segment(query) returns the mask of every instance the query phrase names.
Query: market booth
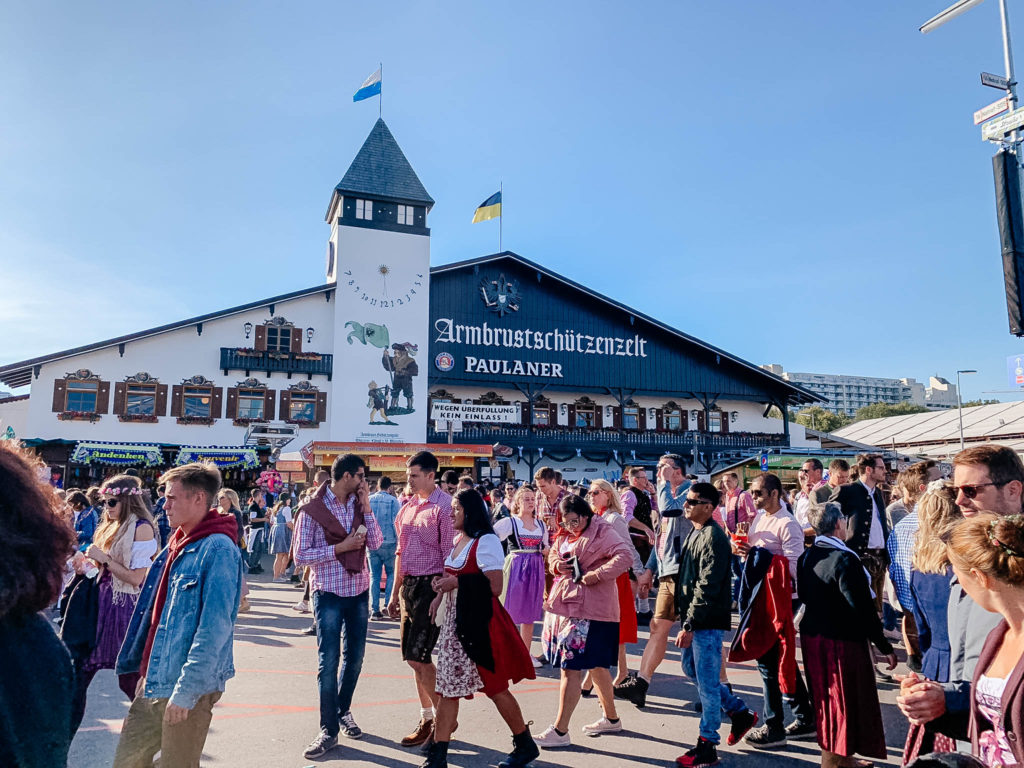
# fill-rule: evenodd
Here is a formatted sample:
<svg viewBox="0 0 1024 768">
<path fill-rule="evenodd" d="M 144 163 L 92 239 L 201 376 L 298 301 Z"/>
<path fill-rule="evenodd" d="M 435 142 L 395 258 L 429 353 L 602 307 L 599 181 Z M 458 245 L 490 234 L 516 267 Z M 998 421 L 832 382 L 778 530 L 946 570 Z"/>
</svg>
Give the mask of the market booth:
<svg viewBox="0 0 1024 768">
<path fill-rule="evenodd" d="M 439 459 L 438 475 L 449 469 L 453 469 L 460 473 L 472 473 L 479 460 L 489 461 L 493 459 L 493 447 L 489 445 L 430 444 L 408 443 L 365 443 L 319 442 L 313 441 L 301 450 L 303 461 L 314 472 L 320 469 L 329 470 L 336 456 L 352 452 L 367 460 L 368 481 L 386 475 L 397 483 L 406 483 L 406 460 L 419 451 L 430 451 Z"/>
</svg>

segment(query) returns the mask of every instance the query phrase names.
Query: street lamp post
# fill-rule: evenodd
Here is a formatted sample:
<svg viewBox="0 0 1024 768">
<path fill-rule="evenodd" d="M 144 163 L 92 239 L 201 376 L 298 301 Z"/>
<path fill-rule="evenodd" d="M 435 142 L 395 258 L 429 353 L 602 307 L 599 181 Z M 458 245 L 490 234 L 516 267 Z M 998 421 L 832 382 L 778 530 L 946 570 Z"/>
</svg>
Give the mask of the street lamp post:
<svg viewBox="0 0 1024 768">
<path fill-rule="evenodd" d="M 962 415 L 962 396 L 960 386 L 960 378 L 961 374 L 974 374 L 978 372 L 975 370 L 972 369 L 968 370 L 956 370 L 957 380 L 958 416 L 959 422 L 960 451 L 964 451 L 964 439 Z"/>
</svg>

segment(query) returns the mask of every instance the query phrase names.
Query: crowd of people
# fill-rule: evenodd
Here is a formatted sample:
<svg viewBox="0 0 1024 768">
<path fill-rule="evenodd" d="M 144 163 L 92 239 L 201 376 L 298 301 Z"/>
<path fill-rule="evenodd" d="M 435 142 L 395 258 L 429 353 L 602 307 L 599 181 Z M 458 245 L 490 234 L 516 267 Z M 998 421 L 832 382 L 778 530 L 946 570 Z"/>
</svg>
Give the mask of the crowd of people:
<svg viewBox="0 0 1024 768">
<path fill-rule="evenodd" d="M 921 461 L 893 475 L 880 455 L 802 463 L 798 487 L 786 489 L 777 474 L 759 473 L 745 487 L 738 473 L 725 472 L 714 485 L 687 474 L 683 457 L 668 453 L 658 461 L 654 482 L 640 466 L 627 471 L 621 481 L 570 485 L 551 467 L 539 467 L 531 483 L 477 484 L 472 477 L 440 472 L 437 457 L 424 450 L 408 458 L 404 487 L 382 476 L 371 494 L 363 457 L 342 454 L 299 495 L 252 489 L 244 506 L 211 464 L 174 467 L 160 478 L 156 499 L 133 473 L 114 475 L 95 488 L 59 492 L 48 485 L 25 448 L 0 442 L 0 525 L 9 548 L 0 563 L 0 654 L 25 661 L 0 675 L 0 765 L 64 766 L 96 671 L 112 668 L 130 705 L 114 758 L 114 768 L 152 767 L 198 766 L 214 709 L 234 671 L 231 645 L 237 613 L 248 610 L 246 575 L 261 572 L 265 554 L 273 556 L 273 580 L 294 581 L 305 591 L 296 608 L 312 612 L 318 655 L 319 730 L 303 754 L 312 760 L 363 734 L 352 714 L 371 621 L 398 621 L 401 659 L 411 668 L 420 712 L 401 746 L 423 749 L 424 768 L 445 768 L 461 701 L 480 693 L 491 701 L 511 734 L 512 748 L 499 768 L 523 768 L 541 753 L 573 744 L 571 720 L 581 698 L 597 697 L 601 717 L 579 727 L 588 738 L 625 730 L 621 702 L 644 708 L 670 641 L 681 651 L 683 672 L 694 682 L 700 722 L 691 746 L 675 762 L 683 768 L 716 765 L 724 719 L 727 744 L 785 751 L 791 740 L 816 739 L 824 766 L 859 767 L 888 755 L 877 686 L 898 683 L 897 704 L 909 723 L 902 763 L 925 765 L 938 754 L 969 753 L 986 766 L 1024 763 L 1024 463 L 1008 448 L 985 444 L 960 452 L 947 479 L 935 462 Z M 558 670 L 560 689 L 547 726 L 531 732 L 513 687 L 547 666 Z M 754 663 L 763 683 L 760 712 L 734 693 L 726 664 Z M 628 670 L 627 647 L 638 642 L 640 625 L 649 629 L 638 669 Z M 895 643 L 903 647 L 910 673 L 898 676 Z"/>
</svg>

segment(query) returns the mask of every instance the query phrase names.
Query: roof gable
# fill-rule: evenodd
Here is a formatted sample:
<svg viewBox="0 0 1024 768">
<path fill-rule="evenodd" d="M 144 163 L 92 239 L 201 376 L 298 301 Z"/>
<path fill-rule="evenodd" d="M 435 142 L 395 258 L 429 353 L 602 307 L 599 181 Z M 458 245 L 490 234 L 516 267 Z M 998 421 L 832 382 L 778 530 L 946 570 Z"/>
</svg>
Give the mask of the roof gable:
<svg viewBox="0 0 1024 768">
<path fill-rule="evenodd" d="M 524 332 L 549 331 L 590 333 L 595 340 L 594 348 L 574 359 L 572 376 L 566 367 L 559 386 L 592 386 L 606 378 L 611 364 L 622 383 L 613 385 L 640 391 L 653 390 L 700 392 L 711 401 L 720 396 L 764 401 L 769 394 L 770 400 L 792 404 L 819 402 L 824 399 L 763 369 L 656 320 L 509 251 L 431 268 L 431 315 L 437 324 L 439 317 L 452 317 L 453 324 L 477 322 L 481 316 L 466 303 L 483 288 L 473 281 L 497 279 L 501 273 L 521 287 L 523 306 L 531 309 L 487 316 L 487 326 Z M 446 344 L 440 333 L 433 335 L 431 343 L 431 357 L 442 352 L 456 353 L 457 348 L 475 356 L 485 352 Z M 515 343 L 515 351 L 490 347 L 487 357 L 509 355 L 532 359 L 528 345 Z M 643 347 L 643 355 L 634 354 L 633 338 L 649 338 L 653 347 Z M 468 377 L 460 361 L 449 377 L 454 380 Z M 623 346 L 602 354 L 602 343 L 618 342 L 621 337 Z M 555 351 L 574 353 L 556 338 L 553 342 Z M 464 281 L 456 273 L 472 274 L 472 280 Z M 656 349 L 656 357 L 646 355 Z"/>
<path fill-rule="evenodd" d="M 382 119 L 378 119 L 374 126 L 343 178 L 335 188 L 336 192 L 345 195 L 363 195 L 370 198 L 401 202 L 417 203 L 432 207 L 434 201 L 429 195 L 387 126 Z"/>
</svg>

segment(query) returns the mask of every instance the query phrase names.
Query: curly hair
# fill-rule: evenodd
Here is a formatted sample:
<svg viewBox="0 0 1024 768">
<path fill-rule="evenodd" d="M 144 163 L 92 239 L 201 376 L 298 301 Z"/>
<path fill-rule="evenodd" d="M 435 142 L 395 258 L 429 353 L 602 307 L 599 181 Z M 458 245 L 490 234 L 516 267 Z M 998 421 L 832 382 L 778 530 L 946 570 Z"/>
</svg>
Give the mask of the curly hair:
<svg viewBox="0 0 1024 768">
<path fill-rule="evenodd" d="M 912 568 L 924 574 L 944 574 L 949 564 L 946 542 L 951 532 L 964 517 L 955 502 L 956 493 L 950 484 L 936 481 L 925 492 L 918 503 L 916 509 L 919 521 L 919 528 L 916 534 L 912 554 Z"/>
<path fill-rule="evenodd" d="M 0 441 L 0 528 L 3 532 L 4 553 L 0 560 L 0 618 L 31 614 L 46 608 L 59 594 L 66 562 L 74 550 L 76 539 L 73 532 L 61 516 L 61 503 L 52 489 L 41 477 L 39 470 L 44 469 L 41 463 L 13 441 Z"/>
</svg>

